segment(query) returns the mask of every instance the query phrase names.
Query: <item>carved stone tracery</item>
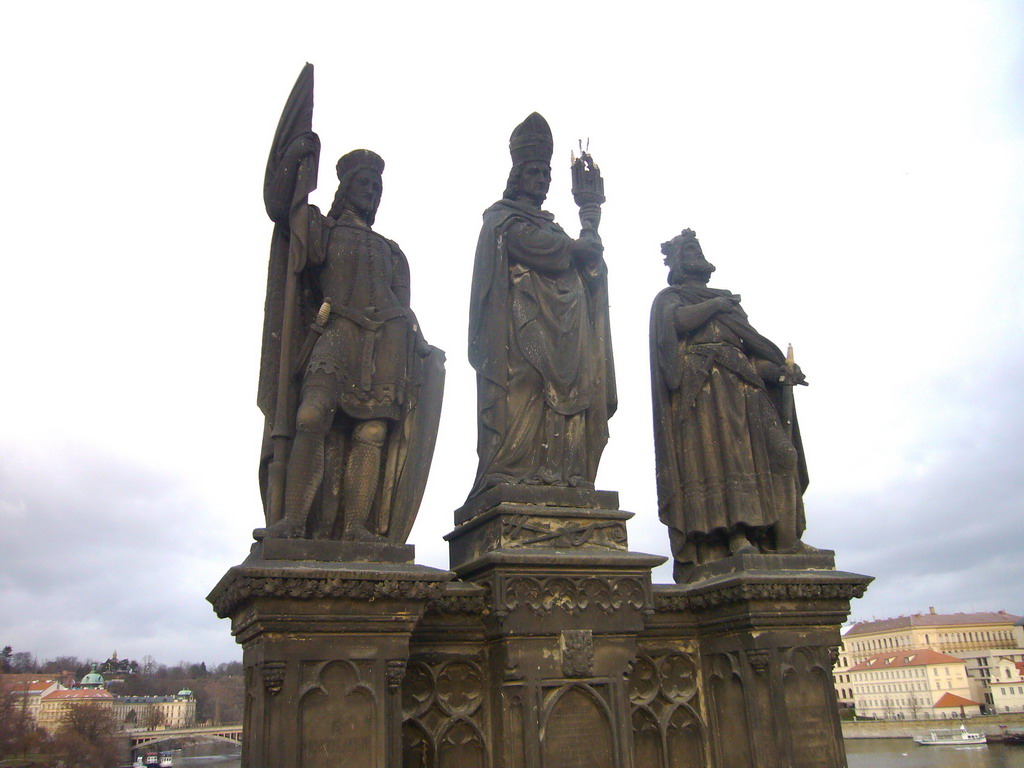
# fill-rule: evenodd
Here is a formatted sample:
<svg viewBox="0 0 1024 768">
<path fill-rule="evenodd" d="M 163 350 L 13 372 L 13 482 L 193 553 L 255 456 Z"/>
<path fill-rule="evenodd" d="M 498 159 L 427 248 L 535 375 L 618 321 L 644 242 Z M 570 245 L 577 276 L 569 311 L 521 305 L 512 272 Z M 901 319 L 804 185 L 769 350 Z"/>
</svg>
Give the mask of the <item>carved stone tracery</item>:
<svg viewBox="0 0 1024 768">
<path fill-rule="evenodd" d="M 635 764 L 644 766 L 703 765 L 703 742 L 705 727 L 700 714 L 699 675 L 697 663 L 693 656 L 675 651 L 639 654 L 627 678 L 627 689 L 631 707 L 631 716 Z"/>
<path fill-rule="evenodd" d="M 425 768 L 443 765 L 484 767 L 488 765 L 488 745 L 484 726 L 485 679 L 482 667 L 475 659 L 461 657 L 438 659 L 413 656 L 401 685 L 403 722 L 402 730 L 403 768 Z"/>
</svg>

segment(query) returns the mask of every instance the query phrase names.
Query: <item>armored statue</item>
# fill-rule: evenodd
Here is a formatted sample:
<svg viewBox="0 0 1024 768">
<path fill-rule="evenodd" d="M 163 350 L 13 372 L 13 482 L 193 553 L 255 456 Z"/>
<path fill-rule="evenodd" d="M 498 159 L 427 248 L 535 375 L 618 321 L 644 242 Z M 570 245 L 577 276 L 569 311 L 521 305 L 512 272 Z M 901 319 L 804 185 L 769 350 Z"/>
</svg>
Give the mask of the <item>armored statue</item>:
<svg viewBox="0 0 1024 768">
<path fill-rule="evenodd" d="M 793 403 L 793 385 L 806 383 L 802 371 L 778 347 L 755 330 L 740 305 L 740 297 L 725 290 L 706 287 L 714 267 L 705 258 L 694 232 L 688 229 L 661 246 L 669 270 L 668 285 L 654 300 L 651 319 L 651 359 L 659 518 L 669 527 L 677 581 L 688 581 L 694 566 L 739 553 L 787 553 L 817 551 L 799 541 L 804 529 L 803 493 L 809 480 Z"/>
<path fill-rule="evenodd" d="M 418 511 L 434 447 L 443 387 L 443 352 L 426 344 L 410 304 L 410 269 L 399 246 L 372 230 L 382 191 L 383 159 L 365 148 L 345 154 L 336 165 L 339 187 L 327 216 L 306 199 L 315 186 L 320 143 L 312 128 L 312 67 L 307 65 L 295 86 L 280 122 L 268 165 L 264 191 L 266 209 L 275 226 L 270 259 L 258 402 L 267 419 L 260 476 L 268 527 L 256 531 L 257 538 L 312 538 L 404 543 Z"/>
<path fill-rule="evenodd" d="M 470 497 L 498 484 L 525 484 L 593 488 L 600 457 L 608 436 L 608 420 L 616 408 L 614 371 L 608 323 L 607 272 L 598 227 L 604 188 L 597 169 L 585 153 L 574 165 L 575 192 L 583 230 L 578 240 L 569 236 L 542 207 L 551 182 L 552 135 L 545 118 L 534 112 L 511 134 L 510 149 L 513 165 L 503 197 L 485 211 L 475 257 L 469 323 L 469 359 L 478 376 L 478 471 Z"/>
</svg>

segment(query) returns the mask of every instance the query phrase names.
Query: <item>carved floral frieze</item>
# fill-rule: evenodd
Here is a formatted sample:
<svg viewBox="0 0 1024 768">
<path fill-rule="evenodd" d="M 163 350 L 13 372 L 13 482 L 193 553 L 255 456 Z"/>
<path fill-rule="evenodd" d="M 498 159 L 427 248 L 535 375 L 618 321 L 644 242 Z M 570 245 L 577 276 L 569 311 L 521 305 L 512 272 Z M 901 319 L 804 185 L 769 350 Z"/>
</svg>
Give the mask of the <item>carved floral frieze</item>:
<svg viewBox="0 0 1024 768">
<path fill-rule="evenodd" d="M 517 576 L 506 580 L 500 592 L 501 610 L 510 612 L 522 606 L 541 617 L 548 615 L 557 609 L 571 615 L 587 610 L 592 606 L 608 615 L 623 609 L 642 610 L 647 606 L 647 597 L 643 582 L 638 577 L 566 577 L 560 576 L 544 578 Z"/>
<path fill-rule="evenodd" d="M 368 600 L 387 598 L 432 600 L 441 597 L 445 583 L 440 581 L 406 580 L 297 577 L 253 577 L 239 576 L 232 580 L 213 602 L 214 609 L 219 617 L 224 618 L 240 603 L 253 597 L 285 597 L 301 599 L 336 598 L 350 598 Z"/>
</svg>

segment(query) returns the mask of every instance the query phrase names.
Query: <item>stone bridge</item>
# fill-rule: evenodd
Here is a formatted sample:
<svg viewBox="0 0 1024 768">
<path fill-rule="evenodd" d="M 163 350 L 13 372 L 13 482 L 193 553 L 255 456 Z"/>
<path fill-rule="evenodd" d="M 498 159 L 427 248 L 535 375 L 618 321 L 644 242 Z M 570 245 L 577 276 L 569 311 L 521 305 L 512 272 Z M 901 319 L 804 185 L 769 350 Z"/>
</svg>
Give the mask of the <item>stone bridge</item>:
<svg viewBox="0 0 1024 768">
<path fill-rule="evenodd" d="M 242 740 L 242 725 L 232 725 L 182 728 L 169 728 L 150 730 L 137 730 L 129 732 L 130 745 L 133 750 L 147 745 L 175 739 L 200 737 L 240 744 Z"/>
</svg>

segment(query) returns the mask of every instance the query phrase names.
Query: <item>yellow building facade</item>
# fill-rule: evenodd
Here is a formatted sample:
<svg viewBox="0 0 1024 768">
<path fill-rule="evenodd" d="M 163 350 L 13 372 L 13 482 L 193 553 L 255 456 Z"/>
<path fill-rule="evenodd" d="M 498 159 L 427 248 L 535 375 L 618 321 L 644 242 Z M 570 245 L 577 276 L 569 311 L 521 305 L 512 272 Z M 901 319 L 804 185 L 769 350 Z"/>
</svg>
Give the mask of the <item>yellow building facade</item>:
<svg viewBox="0 0 1024 768">
<path fill-rule="evenodd" d="M 962 706 L 965 715 L 980 714 L 980 703 L 970 699 L 970 685 L 965 661 L 955 657 L 926 649 L 912 649 L 878 654 L 859 662 L 849 669 L 854 705 L 859 716 L 877 719 L 945 719 L 954 714 L 958 717 Z"/>
<path fill-rule="evenodd" d="M 985 711 L 999 711 L 992 688 L 992 672 L 996 659 L 1005 657 L 1015 661 L 1024 661 L 1024 619 L 1004 611 L 973 613 L 939 614 L 932 607 L 928 613 L 857 623 L 844 634 L 834 675 L 836 694 L 841 707 L 856 707 L 859 701 L 878 701 L 877 697 L 864 696 L 857 684 L 864 676 L 855 677 L 852 672 L 858 664 L 881 654 L 917 650 L 928 650 L 954 657 L 964 662 L 968 685 L 962 698 L 980 703 Z"/>
<path fill-rule="evenodd" d="M 1024 661 L 1019 661 L 1011 658 L 1003 657 L 996 661 L 990 683 L 990 689 L 993 700 L 992 705 L 994 713 L 1015 712 L 1024 712 Z"/>
<path fill-rule="evenodd" d="M 42 697 L 37 723 L 42 728 L 51 733 L 55 733 L 60 729 L 66 714 L 72 707 L 86 705 L 98 706 L 107 710 L 112 710 L 114 697 L 109 691 L 98 689 L 73 689 L 71 690 L 55 690 Z"/>
</svg>

